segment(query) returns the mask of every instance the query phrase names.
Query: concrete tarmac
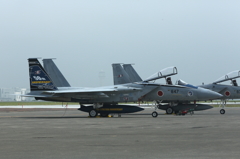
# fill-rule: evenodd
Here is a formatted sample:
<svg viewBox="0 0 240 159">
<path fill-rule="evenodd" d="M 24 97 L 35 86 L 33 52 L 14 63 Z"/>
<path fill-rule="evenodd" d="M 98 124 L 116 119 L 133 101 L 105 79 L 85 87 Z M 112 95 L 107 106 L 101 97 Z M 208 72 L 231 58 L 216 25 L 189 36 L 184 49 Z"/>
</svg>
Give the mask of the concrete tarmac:
<svg viewBox="0 0 240 159">
<path fill-rule="evenodd" d="M 52 158 L 65 159 L 79 158 L 86 159 L 104 159 L 108 158 L 115 159 L 121 158 L 126 159 L 131 159 L 180 158 L 189 159 L 195 158 L 210 159 L 240 158 L 240 108 L 226 108 L 226 114 L 221 116 L 219 112 L 220 108 L 215 108 L 205 111 L 197 112 L 193 115 L 178 116 L 172 115 L 165 115 L 163 111 L 159 110 L 159 115 L 156 119 L 151 116 L 152 109 L 147 109 L 141 112 L 132 114 L 124 114 L 121 118 L 117 117 L 107 118 L 88 118 L 88 114 L 77 110 L 69 109 L 65 110 L 43 109 L 0 109 L 0 157 L 6 159 L 26 159 L 30 158 L 39 159 L 54 159 Z"/>
</svg>

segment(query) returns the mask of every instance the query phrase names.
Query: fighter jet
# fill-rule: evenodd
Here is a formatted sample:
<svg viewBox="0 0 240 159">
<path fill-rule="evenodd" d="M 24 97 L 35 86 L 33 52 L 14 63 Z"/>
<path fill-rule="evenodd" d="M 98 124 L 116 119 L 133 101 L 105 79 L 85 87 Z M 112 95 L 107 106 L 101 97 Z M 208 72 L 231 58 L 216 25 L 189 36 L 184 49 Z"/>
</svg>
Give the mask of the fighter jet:
<svg viewBox="0 0 240 159">
<path fill-rule="evenodd" d="M 124 64 L 122 65 L 124 69 L 123 71 L 122 67 L 118 67 L 121 65 L 113 65 L 114 82 L 115 86 L 117 84 L 123 84 L 135 82 L 139 82 L 143 81 L 141 78 L 134 69 L 131 64 Z M 169 102 L 173 104 L 170 104 L 175 106 L 171 106 L 167 104 L 161 104 L 158 100 L 157 103 L 157 108 L 159 109 L 166 110 L 167 115 L 168 114 L 172 114 L 173 112 L 177 113 L 184 110 L 188 111 L 190 109 L 197 111 L 202 110 L 204 110 L 212 108 L 212 106 L 200 104 L 196 105 L 197 104 L 184 103 L 186 104 L 178 103 L 174 103 L 171 101 L 162 101 L 162 103 L 165 102 Z M 57 67 L 52 60 L 53 59 L 43 59 L 44 68 L 45 68 L 49 75 L 56 84 L 57 87 L 70 86 L 68 82 L 67 82 L 65 78 Z M 156 73 L 147 79 L 146 81 L 148 81 L 160 78 L 166 78 L 167 84 L 169 85 L 173 85 L 169 76 L 171 76 L 177 74 L 177 68 L 175 67 L 170 67 L 162 70 Z M 123 106 L 118 105 L 118 108 L 122 110 L 122 111 L 117 114 L 124 113 L 129 113 L 136 109 L 136 111 L 139 110 L 139 107 L 134 107 L 130 109 L 131 108 Z M 108 110 L 108 113 L 117 113 L 117 112 L 112 111 L 117 109 L 113 108 L 115 109 L 110 109 L 105 106 L 100 109 L 97 110 L 102 114 L 106 114 L 106 112 L 100 112 L 100 111 L 104 110 Z M 88 112 L 93 108 L 90 106 L 81 106 L 80 110 L 83 111 Z M 183 85 L 183 80 L 181 84 L 179 81 L 179 85 Z M 188 86 L 190 85 L 186 85 L 184 86 Z M 112 105 L 111 108 L 113 107 Z"/>
<path fill-rule="evenodd" d="M 237 83 L 236 79 L 240 77 L 240 71 L 238 70 L 234 71 L 233 71 L 221 77 L 217 80 L 214 82 L 210 84 L 204 85 L 200 85 L 200 87 L 212 90 L 213 91 L 217 92 L 223 95 L 220 99 L 221 99 L 221 105 L 222 109 L 220 110 L 220 114 L 225 114 L 225 109 L 224 109 L 226 105 L 227 100 L 232 99 L 240 99 L 240 88 Z M 231 81 L 231 85 L 221 84 L 219 83 L 225 82 L 227 81 Z"/>
<path fill-rule="evenodd" d="M 120 84 L 124 84 L 134 82 L 154 81 L 154 80 L 162 78 L 165 78 L 167 87 L 168 86 L 173 86 L 172 81 L 170 76 L 175 75 L 178 73 L 176 67 L 169 67 L 159 71 L 145 80 L 142 80 L 135 70 L 132 66 L 131 64 L 125 64 L 115 63 L 117 64 L 112 64 L 113 70 L 114 79 L 114 83 L 115 85 Z M 175 96 L 173 96 L 171 100 L 167 100 L 164 97 L 162 101 L 156 100 L 158 110 L 159 109 L 165 110 L 167 114 L 172 114 L 173 112 L 177 113 L 180 111 L 184 110 L 193 109 L 194 111 L 198 111 L 203 110 L 210 109 L 213 107 L 205 104 L 196 104 L 196 100 L 193 100 L 194 104 L 190 104 L 191 100 L 180 100 L 176 98 L 176 94 L 177 95 L 175 91 L 172 92 Z M 178 80 L 174 86 L 178 87 L 179 86 L 189 87 L 189 88 L 204 92 L 206 89 L 201 88 L 188 84 L 182 80 Z M 190 91 L 188 95 L 192 96 L 191 91 Z M 164 103 L 170 103 L 168 104 L 162 104 Z M 201 100 L 200 97 L 198 100 Z"/>
<path fill-rule="evenodd" d="M 113 107 L 114 108 L 120 103 L 135 102 L 140 101 L 167 100 L 171 101 L 174 97 L 174 101 L 190 101 L 201 100 L 214 99 L 223 96 L 218 93 L 206 89 L 200 90 L 183 86 L 162 85 L 149 82 L 154 79 L 158 79 L 158 77 L 153 77 L 148 80 L 138 83 L 130 83 L 119 85 L 100 87 L 89 88 L 83 87 L 56 87 L 56 86 L 37 58 L 28 58 L 29 68 L 29 72 L 30 86 L 31 92 L 24 96 L 35 97 L 36 100 L 56 101 L 63 102 L 79 102 L 80 105 L 87 104 L 91 104 L 92 108 L 89 112 L 89 117 L 97 117 L 99 109 L 106 107 L 109 108 Z M 152 116 L 156 117 L 158 114 L 153 111 Z M 103 114 L 104 116 L 107 114 Z"/>
</svg>

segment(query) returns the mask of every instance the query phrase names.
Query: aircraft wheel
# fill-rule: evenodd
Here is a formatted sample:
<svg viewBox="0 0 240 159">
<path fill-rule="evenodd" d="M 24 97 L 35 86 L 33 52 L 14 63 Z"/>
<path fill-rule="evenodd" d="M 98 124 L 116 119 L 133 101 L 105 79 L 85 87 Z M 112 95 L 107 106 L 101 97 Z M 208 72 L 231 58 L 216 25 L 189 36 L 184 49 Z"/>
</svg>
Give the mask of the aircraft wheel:
<svg viewBox="0 0 240 159">
<path fill-rule="evenodd" d="M 173 113 L 173 109 L 170 107 L 169 106 L 166 110 L 166 114 L 172 114 Z"/>
<path fill-rule="evenodd" d="M 155 111 L 152 113 L 152 117 L 157 117 L 158 115 L 159 114 Z"/>
<path fill-rule="evenodd" d="M 221 109 L 220 112 L 220 114 L 225 114 L 225 110 L 223 109 Z"/>
<path fill-rule="evenodd" d="M 89 116 L 92 117 L 96 117 L 98 114 L 96 110 L 92 109 L 89 113 Z"/>
<path fill-rule="evenodd" d="M 100 113 L 100 116 L 103 117 L 108 117 L 109 114 L 105 113 Z"/>
</svg>

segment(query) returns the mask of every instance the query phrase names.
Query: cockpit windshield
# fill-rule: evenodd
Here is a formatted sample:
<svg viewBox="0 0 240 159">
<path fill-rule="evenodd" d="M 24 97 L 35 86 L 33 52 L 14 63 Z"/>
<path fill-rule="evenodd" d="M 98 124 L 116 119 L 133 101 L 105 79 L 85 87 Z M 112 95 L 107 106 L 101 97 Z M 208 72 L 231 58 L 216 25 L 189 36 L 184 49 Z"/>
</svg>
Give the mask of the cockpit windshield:
<svg viewBox="0 0 240 159">
<path fill-rule="evenodd" d="M 237 78 L 239 78 L 240 76 L 240 71 L 238 70 L 234 71 L 233 71 L 221 77 L 214 82 L 214 83 L 218 83 L 230 80 Z"/>
<path fill-rule="evenodd" d="M 184 81 L 180 79 L 176 81 L 176 85 L 180 85 L 193 88 L 197 89 L 198 87 L 192 85 L 187 83 Z"/>
<path fill-rule="evenodd" d="M 149 77 L 145 80 L 144 80 L 145 82 L 150 81 L 156 80 L 162 78 L 163 78 L 174 75 L 178 73 L 177 70 L 177 68 L 172 66 L 173 67 L 169 67 L 161 70 L 155 73 Z"/>
</svg>

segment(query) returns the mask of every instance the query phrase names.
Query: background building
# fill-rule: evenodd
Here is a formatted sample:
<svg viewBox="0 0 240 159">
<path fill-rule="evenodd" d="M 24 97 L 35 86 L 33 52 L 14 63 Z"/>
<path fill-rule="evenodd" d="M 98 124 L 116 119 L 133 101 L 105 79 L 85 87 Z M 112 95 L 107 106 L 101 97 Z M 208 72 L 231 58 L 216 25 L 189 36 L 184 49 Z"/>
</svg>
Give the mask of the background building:
<svg viewBox="0 0 240 159">
<path fill-rule="evenodd" d="M 31 101 L 35 99 L 33 98 L 31 98 L 20 96 L 25 94 L 31 91 L 28 90 L 30 89 L 23 88 L 0 88 L 0 101 Z"/>
</svg>

